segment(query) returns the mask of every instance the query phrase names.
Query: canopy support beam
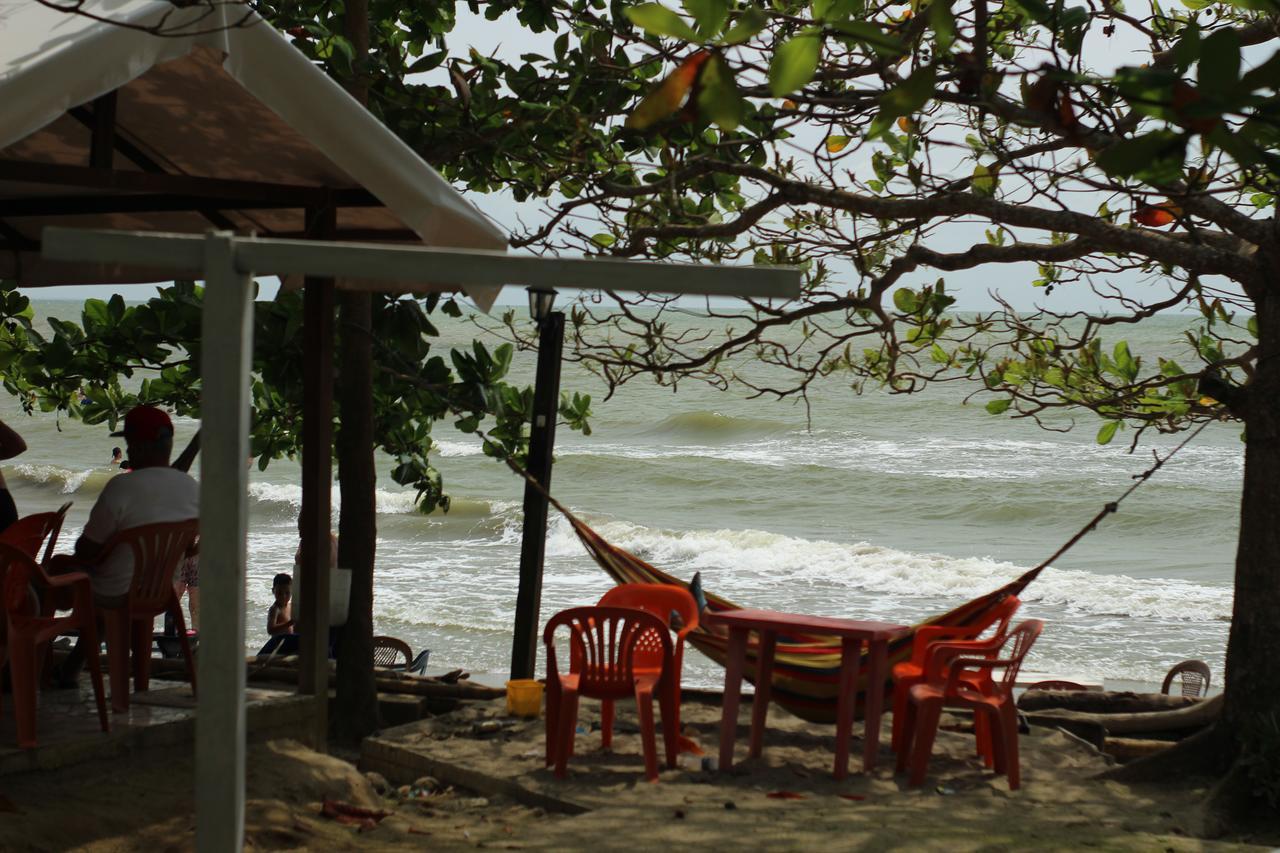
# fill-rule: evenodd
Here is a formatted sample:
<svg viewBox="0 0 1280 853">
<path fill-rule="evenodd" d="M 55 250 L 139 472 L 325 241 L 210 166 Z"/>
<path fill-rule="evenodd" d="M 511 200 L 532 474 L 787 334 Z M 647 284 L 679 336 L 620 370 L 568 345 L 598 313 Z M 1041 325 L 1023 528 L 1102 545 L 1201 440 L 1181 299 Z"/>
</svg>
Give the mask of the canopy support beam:
<svg viewBox="0 0 1280 853">
<path fill-rule="evenodd" d="M 196 776 L 197 848 L 200 853 L 223 853 L 242 850 L 244 833 L 244 795 L 246 735 L 245 686 L 245 589 L 248 519 L 248 480 L 250 375 L 253 340 L 253 282 L 249 272 L 236 269 L 234 238 L 226 233 L 212 233 L 203 238 L 206 289 L 202 315 L 202 356 L 200 518 L 203 605 L 207 617 L 202 623 L 196 726 Z"/>
</svg>

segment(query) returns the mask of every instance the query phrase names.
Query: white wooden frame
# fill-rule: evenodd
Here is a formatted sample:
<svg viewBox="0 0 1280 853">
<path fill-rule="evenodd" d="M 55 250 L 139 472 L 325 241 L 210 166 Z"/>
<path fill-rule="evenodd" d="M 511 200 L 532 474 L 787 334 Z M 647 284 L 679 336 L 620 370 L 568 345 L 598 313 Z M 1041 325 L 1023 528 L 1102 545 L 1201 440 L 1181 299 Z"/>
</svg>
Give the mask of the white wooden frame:
<svg viewBox="0 0 1280 853">
<path fill-rule="evenodd" d="M 795 268 L 714 266 L 605 259 L 538 258 L 491 251 L 239 237 L 225 231 L 199 235 L 47 228 L 42 235 L 42 255 L 52 260 L 130 265 L 201 276 L 207 284 L 203 319 L 201 513 L 203 612 L 196 739 L 197 795 L 197 848 L 204 853 L 225 853 L 243 848 L 245 757 L 244 585 L 247 547 L 247 478 L 249 391 L 252 345 L 252 276 L 298 274 L 339 279 L 341 288 L 402 292 L 431 292 L 463 286 L 517 284 L 531 287 L 790 299 L 799 296 L 801 273 Z"/>
</svg>

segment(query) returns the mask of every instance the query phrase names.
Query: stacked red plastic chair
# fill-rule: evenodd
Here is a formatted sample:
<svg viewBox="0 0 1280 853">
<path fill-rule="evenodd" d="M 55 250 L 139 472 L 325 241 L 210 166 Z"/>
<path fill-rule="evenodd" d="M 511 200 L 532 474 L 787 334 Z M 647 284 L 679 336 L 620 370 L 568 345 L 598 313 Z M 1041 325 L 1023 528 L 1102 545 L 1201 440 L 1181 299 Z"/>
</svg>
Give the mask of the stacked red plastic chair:
<svg viewBox="0 0 1280 853">
<path fill-rule="evenodd" d="M 936 643 L 946 642 L 958 645 L 967 642 L 980 642 L 976 639 L 991 626 L 996 625 L 992 636 L 999 636 L 1007 631 L 1011 618 L 1020 606 L 1020 599 L 1015 595 L 1008 595 L 974 623 L 962 626 L 926 625 L 917 629 L 913 640 L 911 659 L 894 665 L 891 672 L 894 685 L 892 727 L 892 749 L 900 752 L 903 739 L 903 722 L 907 714 L 908 696 L 911 687 L 923 681 L 930 648 Z M 988 736 L 984 724 L 977 735 L 977 747 L 990 767 L 992 761 L 992 753 Z M 988 674 L 982 673 L 977 679 L 986 679 Z"/>
<path fill-rule="evenodd" d="M 897 764 L 898 771 L 910 770 L 909 785 L 921 785 L 925 778 L 940 717 L 943 707 L 958 707 L 973 710 L 976 728 L 979 719 L 984 717 L 992 735 L 995 771 L 1007 776 L 1010 790 L 1020 787 L 1017 712 L 1012 692 L 1018 672 L 1028 652 L 1043 629 L 1043 621 L 1025 620 L 1006 634 L 978 643 L 937 643 L 931 648 L 924 681 L 911 688 Z M 999 681 L 991 675 L 996 669 L 1002 671 Z"/>
<path fill-rule="evenodd" d="M 680 734 L 680 692 L 683 656 L 686 637 L 698 627 L 698 606 L 693 596 L 687 589 L 661 584 L 623 584 L 610 589 L 598 602 L 598 606 L 628 607 L 645 611 L 658 618 L 670 628 L 672 613 L 679 619 L 680 625 L 676 632 L 672 666 L 664 685 L 669 705 L 672 709 L 670 727 L 676 735 L 677 744 L 686 743 Z M 663 663 L 656 649 L 638 650 L 634 665 L 637 671 L 659 672 Z M 606 749 L 611 745 L 614 714 L 614 700 L 603 700 L 601 712 L 602 744 Z M 668 764 L 674 761 L 674 756 L 667 755 Z M 692 750 L 697 748 L 690 743 L 685 747 Z M 664 733 L 669 723 L 664 719 Z"/>
<path fill-rule="evenodd" d="M 546 762 L 561 779 L 566 775 L 568 758 L 573 754 L 579 699 L 585 697 L 611 701 L 633 697 L 637 704 L 647 780 L 657 782 L 658 768 L 653 701 L 656 694 L 660 701 L 668 766 L 675 766 L 675 732 L 671 724 L 673 709 L 664 681 L 674 669 L 672 643 L 665 621 L 639 609 L 616 607 L 579 607 L 559 612 L 548 621 L 543 637 L 547 652 Z M 555 634 L 561 628 L 569 629 L 569 671 L 561 673 L 555 651 Z M 659 668 L 651 664 L 661 661 Z"/>
<path fill-rule="evenodd" d="M 4 645 L 0 645 L 0 661 L 8 658 L 19 747 L 36 748 L 36 710 L 40 657 L 47 652 L 48 643 L 59 634 L 74 630 L 84 637 L 88 651 L 88 663 L 102 731 L 110 731 L 98 658 L 98 643 L 90 580 L 87 574 L 76 572 L 49 577 L 28 553 L 13 544 L 0 542 L 0 578 L 7 629 Z M 63 616 L 41 615 L 31 592 L 35 586 L 47 590 L 68 590 L 72 600 L 71 613 Z"/>
</svg>

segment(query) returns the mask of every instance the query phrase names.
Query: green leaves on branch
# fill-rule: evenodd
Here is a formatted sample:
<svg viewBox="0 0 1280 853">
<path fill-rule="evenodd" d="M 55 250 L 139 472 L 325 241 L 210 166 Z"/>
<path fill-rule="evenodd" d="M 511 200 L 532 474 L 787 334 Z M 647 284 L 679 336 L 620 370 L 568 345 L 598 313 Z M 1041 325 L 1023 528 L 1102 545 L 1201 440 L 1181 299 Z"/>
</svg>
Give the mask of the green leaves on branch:
<svg viewBox="0 0 1280 853">
<path fill-rule="evenodd" d="M 833 23 L 828 26 L 847 41 L 852 41 L 871 49 L 874 53 L 889 58 L 897 58 L 908 54 L 908 45 L 900 38 L 885 31 L 876 25 L 865 21 L 853 20 Z"/>
<path fill-rule="evenodd" d="M 770 91 L 774 96 L 782 97 L 804 87 L 813 79 L 819 63 L 821 51 L 821 35 L 819 30 L 810 28 L 801 31 L 778 47 L 770 64 L 768 75 Z"/>
<path fill-rule="evenodd" d="M 1096 437 L 1096 443 L 1100 445 L 1105 445 L 1110 443 L 1121 426 L 1121 421 L 1112 420 L 1105 423 L 1100 429 Z"/>
<path fill-rule="evenodd" d="M 624 10 L 626 17 L 634 24 L 652 35 L 678 38 L 691 42 L 701 41 L 699 35 L 676 13 L 658 3 L 647 3 L 639 6 L 629 7 Z"/>
<path fill-rule="evenodd" d="M 712 123 L 726 131 L 734 130 L 743 120 L 747 105 L 745 100 L 738 91 L 733 75 L 724 59 L 716 52 L 706 63 L 700 76 L 697 103 L 700 114 Z"/>
<path fill-rule="evenodd" d="M 1115 143 L 1097 155 L 1096 164 L 1109 174 L 1119 177 L 1131 177 L 1154 184 L 1172 183 L 1181 179 L 1186 152 L 1187 135 L 1164 128 Z"/>
<path fill-rule="evenodd" d="M 876 138 L 891 128 L 896 119 L 903 116 L 908 116 L 924 107 L 933 95 L 936 78 L 936 71 L 933 65 L 927 65 L 916 69 L 913 73 L 899 84 L 885 93 L 880 100 L 880 111 L 868 128 L 867 138 Z"/>
</svg>

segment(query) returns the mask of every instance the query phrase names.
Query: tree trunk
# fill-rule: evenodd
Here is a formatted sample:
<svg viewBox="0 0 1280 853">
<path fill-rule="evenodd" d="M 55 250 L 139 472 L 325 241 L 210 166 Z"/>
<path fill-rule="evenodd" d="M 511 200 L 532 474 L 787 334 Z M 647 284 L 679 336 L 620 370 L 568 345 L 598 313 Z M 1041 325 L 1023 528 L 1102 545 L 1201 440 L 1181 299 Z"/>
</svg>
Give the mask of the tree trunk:
<svg viewBox="0 0 1280 853">
<path fill-rule="evenodd" d="M 1280 609 L 1280 300 L 1265 297 L 1257 299 L 1258 355 L 1256 370 L 1241 406 L 1246 438 L 1244 475 L 1234 593 L 1234 605 L 1226 659 L 1225 704 L 1222 725 L 1238 761 L 1214 799 L 1228 825 L 1259 808 L 1280 806 L 1280 631 L 1274 629 Z"/>
<path fill-rule="evenodd" d="M 376 551 L 376 479 L 374 453 L 375 444 L 372 399 L 372 313 L 370 293 L 344 291 L 340 297 L 340 386 L 338 390 L 339 426 L 337 445 L 341 505 L 339 525 L 339 566 L 352 571 L 348 618 L 342 630 L 337 663 L 337 695 L 331 727 L 337 740 L 355 742 L 379 728 L 377 690 L 373 667 L 373 576 Z M 355 50 L 355 75 L 346 88 L 362 103 L 367 103 L 368 88 L 363 66 L 369 50 L 368 0 L 347 0 L 344 29 Z"/>
</svg>

